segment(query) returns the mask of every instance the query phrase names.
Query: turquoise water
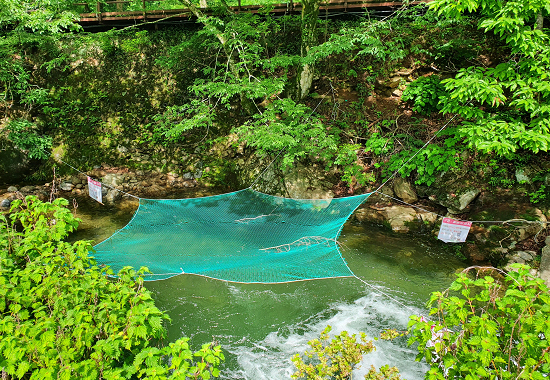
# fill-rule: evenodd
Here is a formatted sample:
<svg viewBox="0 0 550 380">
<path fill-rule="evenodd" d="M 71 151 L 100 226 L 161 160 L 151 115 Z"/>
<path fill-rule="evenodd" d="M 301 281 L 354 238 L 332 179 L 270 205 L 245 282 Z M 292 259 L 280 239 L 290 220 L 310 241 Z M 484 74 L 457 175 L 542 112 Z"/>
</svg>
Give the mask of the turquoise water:
<svg viewBox="0 0 550 380">
<path fill-rule="evenodd" d="M 161 281 L 147 283 L 147 288 L 152 291 L 159 307 L 167 312 L 173 320 L 168 330 L 171 341 L 184 336 L 190 337 L 192 345 L 199 349 L 201 344 L 214 340 L 223 346 L 227 359 L 222 372 L 225 379 L 275 380 L 288 379 L 294 370 L 290 358 L 308 348 L 307 341 L 317 337 L 327 325 L 331 325 L 335 333 L 345 330 L 351 333 L 363 331 L 372 339 L 386 328 L 405 329 L 410 314 L 425 314 L 424 304 L 432 291 L 445 289 L 453 279 L 455 271 L 465 265 L 443 251 L 440 244 L 428 243 L 406 236 L 394 234 L 378 227 L 357 225 L 347 222 L 341 234 L 342 254 L 352 271 L 368 285 L 353 277 L 268 285 L 230 283 L 191 275 L 184 275 Z M 110 208 L 80 198 L 77 213 L 83 220 L 82 228 L 74 238 L 92 239 L 99 242 L 126 224 L 137 206 L 137 202 L 129 201 L 118 207 Z M 407 346 L 404 337 L 392 342 L 376 341 L 377 351 L 366 356 L 356 375 L 366 374 L 371 364 L 377 367 L 386 364 L 397 365 L 405 379 L 422 379 L 427 366 L 414 361 L 415 350 Z"/>
</svg>

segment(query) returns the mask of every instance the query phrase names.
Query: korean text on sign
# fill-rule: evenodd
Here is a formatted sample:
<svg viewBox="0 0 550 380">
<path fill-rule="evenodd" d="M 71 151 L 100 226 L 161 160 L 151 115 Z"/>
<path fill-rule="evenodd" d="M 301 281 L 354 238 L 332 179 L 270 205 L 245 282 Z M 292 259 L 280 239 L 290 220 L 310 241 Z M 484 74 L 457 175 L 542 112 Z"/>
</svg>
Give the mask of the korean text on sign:
<svg viewBox="0 0 550 380">
<path fill-rule="evenodd" d="M 463 221 L 459 221 L 449 218 L 443 218 L 442 224 L 437 238 L 447 243 L 452 242 L 465 242 L 471 226 L 472 222 Z"/>
<path fill-rule="evenodd" d="M 102 203 L 102 187 L 101 182 L 96 181 L 89 177 L 88 178 L 88 186 L 89 196 L 99 202 Z"/>
</svg>

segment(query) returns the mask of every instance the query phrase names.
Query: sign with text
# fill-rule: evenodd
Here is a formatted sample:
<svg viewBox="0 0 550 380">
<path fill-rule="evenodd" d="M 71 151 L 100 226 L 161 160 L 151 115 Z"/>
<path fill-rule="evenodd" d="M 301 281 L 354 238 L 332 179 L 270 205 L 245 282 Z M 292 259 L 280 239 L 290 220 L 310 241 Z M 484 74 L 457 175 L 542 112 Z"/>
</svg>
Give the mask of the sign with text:
<svg viewBox="0 0 550 380">
<path fill-rule="evenodd" d="M 449 218 L 443 218 L 440 230 L 437 238 L 447 243 L 454 242 L 454 243 L 461 242 L 465 242 L 471 226 L 472 222 L 463 221 L 459 221 Z"/>
<path fill-rule="evenodd" d="M 88 184 L 89 196 L 100 203 L 102 203 L 102 187 L 101 182 L 93 180 L 92 178 L 88 177 L 87 176 L 88 182 Z"/>
</svg>

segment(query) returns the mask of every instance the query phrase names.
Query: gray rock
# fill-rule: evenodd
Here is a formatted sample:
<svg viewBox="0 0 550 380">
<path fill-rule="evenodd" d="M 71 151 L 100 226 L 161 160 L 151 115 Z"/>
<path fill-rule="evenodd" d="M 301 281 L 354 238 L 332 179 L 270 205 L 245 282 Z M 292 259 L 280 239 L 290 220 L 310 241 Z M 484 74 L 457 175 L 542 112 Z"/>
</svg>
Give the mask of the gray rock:
<svg viewBox="0 0 550 380">
<path fill-rule="evenodd" d="M 113 187 L 120 186 L 125 182 L 126 177 L 124 174 L 108 173 L 103 177 L 102 182 L 108 185 Z"/>
<path fill-rule="evenodd" d="M 550 235 L 545 238 L 545 242 L 546 246 L 550 246 Z"/>
<path fill-rule="evenodd" d="M 458 195 L 453 196 L 452 194 L 447 194 L 447 199 L 439 202 L 442 205 L 448 208 L 449 213 L 456 214 L 460 213 L 480 194 L 481 190 L 473 188 L 475 189 L 469 189 Z"/>
<path fill-rule="evenodd" d="M 25 193 L 29 193 L 33 192 L 36 188 L 33 186 L 25 186 L 20 189 L 20 192 Z"/>
<path fill-rule="evenodd" d="M 10 192 L 17 192 L 18 190 L 18 188 L 14 186 L 9 186 L 11 187 L 8 187 L 7 191 Z"/>
<path fill-rule="evenodd" d="M 532 183 L 532 182 L 527 172 L 522 168 L 518 168 L 515 172 L 515 176 L 518 183 Z"/>
<path fill-rule="evenodd" d="M 412 186 L 409 182 L 402 178 L 395 178 L 393 185 L 393 189 L 396 195 L 404 201 L 408 203 L 412 203 L 417 202 L 418 198 Z"/>
<path fill-rule="evenodd" d="M 194 177 L 193 178 L 193 173 L 189 172 L 185 173 L 184 173 L 182 177 L 185 179 L 193 179 Z"/>
<path fill-rule="evenodd" d="M 329 200 L 335 196 L 331 190 L 333 185 L 323 180 L 322 171 L 315 167 L 316 166 L 309 167 L 299 164 L 294 167 L 287 175 L 285 178 L 285 185 L 289 197 L 296 199 L 310 199 Z M 267 181 L 267 175 L 270 173 L 265 173 L 263 178 Z"/>
<path fill-rule="evenodd" d="M 411 207 L 403 206 L 393 206 L 389 207 L 386 207 L 383 212 L 385 218 L 390 225 L 393 231 L 403 233 L 409 232 L 409 228 L 406 224 L 414 222 L 417 218 L 417 215 L 415 209 Z"/>
<path fill-rule="evenodd" d="M 527 261 L 531 261 L 533 260 L 533 256 L 529 253 L 525 251 L 517 251 L 516 254 L 518 256 L 524 260 Z"/>
<path fill-rule="evenodd" d="M 0 208 L 4 208 L 5 209 L 9 208 L 11 204 L 11 200 L 7 199 L 5 199 L 0 202 Z"/>
<path fill-rule="evenodd" d="M 194 178 L 196 178 L 197 179 L 202 177 L 203 171 L 199 169 L 197 169 L 194 174 Z"/>
<path fill-rule="evenodd" d="M 103 198 L 103 201 L 107 203 L 114 203 L 121 199 L 122 198 L 122 194 L 121 192 L 114 189 L 110 189 L 107 193 Z"/>
<path fill-rule="evenodd" d="M 541 225 L 537 223 L 531 223 L 524 227 L 518 228 L 516 234 L 517 232 L 517 237 L 518 241 L 522 241 L 534 236 L 540 231 L 541 231 Z"/>
<path fill-rule="evenodd" d="M 394 89 L 392 88 L 397 88 L 400 84 L 402 80 L 403 79 L 399 76 L 396 76 L 389 79 L 389 80 L 385 82 L 385 86 Z"/>
<path fill-rule="evenodd" d="M 480 193 L 481 191 L 478 189 L 472 189 L 464 193 L 459 196 L 459 210 L 461 211 L 465 209 Z"/>
<path fill-rule="evenodd" d="M 71 191 L 74 187 L 73 183 L 69 181 L 63 181 L 60 185 L 60 189 L 64 191 Z"/>
</svg>

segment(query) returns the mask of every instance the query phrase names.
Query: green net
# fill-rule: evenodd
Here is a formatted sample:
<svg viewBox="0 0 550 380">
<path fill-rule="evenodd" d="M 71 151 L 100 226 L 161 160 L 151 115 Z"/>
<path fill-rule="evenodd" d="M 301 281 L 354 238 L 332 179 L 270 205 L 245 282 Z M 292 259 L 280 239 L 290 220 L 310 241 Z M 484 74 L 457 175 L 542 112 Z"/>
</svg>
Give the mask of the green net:
<svg viewBox="0 0 550 380">
<path fill-rule="evenodd" d="M 104 241 L 95 246 L 94 256 L 98 263 L 109 265 L 115 272 L 125 266 L 146 267 L 153 273 L 145 276 L 146 281 L 164 279 L 183 273 L 200 275 L 227 281 L 249 283 L 273 283 L 315 279 L 354 276 L 342 257 L 336 240 L 343 225 L 352 213 L 370 194 L 327 200 L 299 200 L 272 196 L 248 189 L 232 193 L 201 198 L 166 200 L 140 199 L 139 207 L 129 224 Z"/>
</svg>

